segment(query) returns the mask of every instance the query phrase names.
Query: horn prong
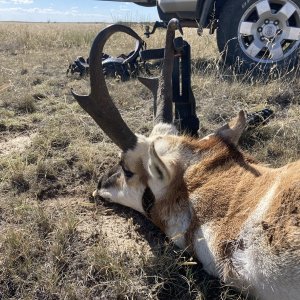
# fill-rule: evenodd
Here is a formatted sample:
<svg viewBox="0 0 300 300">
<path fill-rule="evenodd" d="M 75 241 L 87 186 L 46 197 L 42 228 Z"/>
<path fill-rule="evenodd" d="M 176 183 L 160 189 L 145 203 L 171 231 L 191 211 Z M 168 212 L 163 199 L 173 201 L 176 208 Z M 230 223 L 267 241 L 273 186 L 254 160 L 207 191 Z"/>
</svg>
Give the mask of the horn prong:
<svg viewBox="0 0 300 300">
<path fill-rule="evenodd" d="M 71 89 L 71 93 L 72 95 L 80 105 L 80 106 L 84 106 L 82 105 L 86 102 L 89 97 L 88 95 L 78 95 L 80 94 L 75 93 L 73 89 Z"/>
<path fill-rule="evenodd" d="M 173 98 L 172 75 L 174 63 L 174 59 L 175 51 L 173 42 L 175 37 L 175 31 L 181 28 L 179 20 L 174 18 L 169 21 L 167 28 L 165 47 L 163 65 L 159 81 L 157 96 L 157 113 L 154 122 L 157 123 L 161 122 L 166 123 L 172 123 L 173 119 Z"/>
</svg>

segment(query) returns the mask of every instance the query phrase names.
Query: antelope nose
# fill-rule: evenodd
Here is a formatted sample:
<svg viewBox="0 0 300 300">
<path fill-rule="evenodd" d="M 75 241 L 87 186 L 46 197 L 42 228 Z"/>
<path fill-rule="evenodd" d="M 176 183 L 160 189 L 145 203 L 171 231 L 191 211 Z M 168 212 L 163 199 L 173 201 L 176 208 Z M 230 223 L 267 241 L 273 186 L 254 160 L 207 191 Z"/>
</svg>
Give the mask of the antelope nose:
<svg viewBox="0 0 300 300">
<path fill-rule="evenodd" d="M 99 180 L 97 185 L 97 189 L 93 192 L 92 196 L 93 196 L 94 201 L 99 202 L 97 201 L 101 202 L 99 201 L 105 201 L 105 197 L 104 199 L 100 194 L 101 188 L 103 188 L 103 183 L 105 180 L 105 176 L 106 178 L 105 173 Z"/>
<path fill-rule="evenodd" d="M 99 180 L 97 185 L 97 189 L 95 190 L 94 191 L 92 194 L 94 200 L 97 201 L 101 200 L 105 200 L 104 198 L 100 196 L 100 191 L 103 185 L 104 184 L 102 184 L 105 178 L 105 174 L 102 176 L 101 176 Z"/>
</svg>

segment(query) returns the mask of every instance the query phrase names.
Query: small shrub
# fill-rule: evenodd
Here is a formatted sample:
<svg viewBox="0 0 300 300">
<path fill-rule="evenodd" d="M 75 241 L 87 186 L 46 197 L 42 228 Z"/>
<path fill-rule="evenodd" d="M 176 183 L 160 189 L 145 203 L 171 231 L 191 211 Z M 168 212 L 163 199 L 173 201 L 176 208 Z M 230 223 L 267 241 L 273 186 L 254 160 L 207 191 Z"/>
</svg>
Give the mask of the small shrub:
<svg viewBox="0 0 300 300">
<path fill-rule="evenodd" d="M 25 113 L 32 113 L 36 111 L 36 107 L 35 102 L 32 96 L 30 95 L 28 95 L 23 98 L 20 99 L 16 104 L 16 108 L 18 112 Z"/>
<path fill-rule="evenodd" d="M 12 175 L 11 180 L 11 184 L 13 189 L 17 190 L 18 193 L 22 193 L 28 191 L 30 187 L 29 183 L 28 181 L 24 179 L 24 174 L 22 173 L 16 173 Z"/>
</svg>

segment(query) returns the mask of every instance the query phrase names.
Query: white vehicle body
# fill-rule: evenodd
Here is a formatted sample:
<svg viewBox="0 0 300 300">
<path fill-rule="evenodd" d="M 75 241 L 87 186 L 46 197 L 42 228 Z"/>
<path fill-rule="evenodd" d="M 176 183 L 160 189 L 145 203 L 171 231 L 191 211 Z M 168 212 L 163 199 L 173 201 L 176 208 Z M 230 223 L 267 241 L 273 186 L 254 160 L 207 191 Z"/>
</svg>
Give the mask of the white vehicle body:
<svg viewBox="0 0 300 300">
<path fill-rule="evenodd" d="M 164 13 L 175 13 L 185 11 L 191 12 L 195 12 L 197 7 L 197 1 L 195 0 L 182 0 L 178 1 L 170 0 L 158 0 L 157 4 Z"/>
</svg>

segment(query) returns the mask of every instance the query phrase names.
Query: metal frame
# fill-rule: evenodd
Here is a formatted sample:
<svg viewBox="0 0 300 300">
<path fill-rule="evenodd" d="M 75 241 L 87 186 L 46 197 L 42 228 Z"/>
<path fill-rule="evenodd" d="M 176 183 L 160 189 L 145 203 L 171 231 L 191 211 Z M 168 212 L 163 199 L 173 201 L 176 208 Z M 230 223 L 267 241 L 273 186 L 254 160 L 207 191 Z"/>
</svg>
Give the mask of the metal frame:
<svg viewBox="0 0 300 300">
<path fill-rule="evenodd" d="M 196 108 L 194 95 L 191 86 L 191 47 L 187 42 L 180 37 L 174 39 L 174 45 L 176 53 L 174 60 L 174 66 L 172 76 L 173 100 L 175 107 L 175 120 L 174 120 L 181 132 L 183 132 L 193 136 L 198 136 L 199 120 L 196 114 Z M 142 50 L 140 54 L 142 60 L 162 59 L 164 56 L 164 48 L 159 49 Z"/>
</svg>

